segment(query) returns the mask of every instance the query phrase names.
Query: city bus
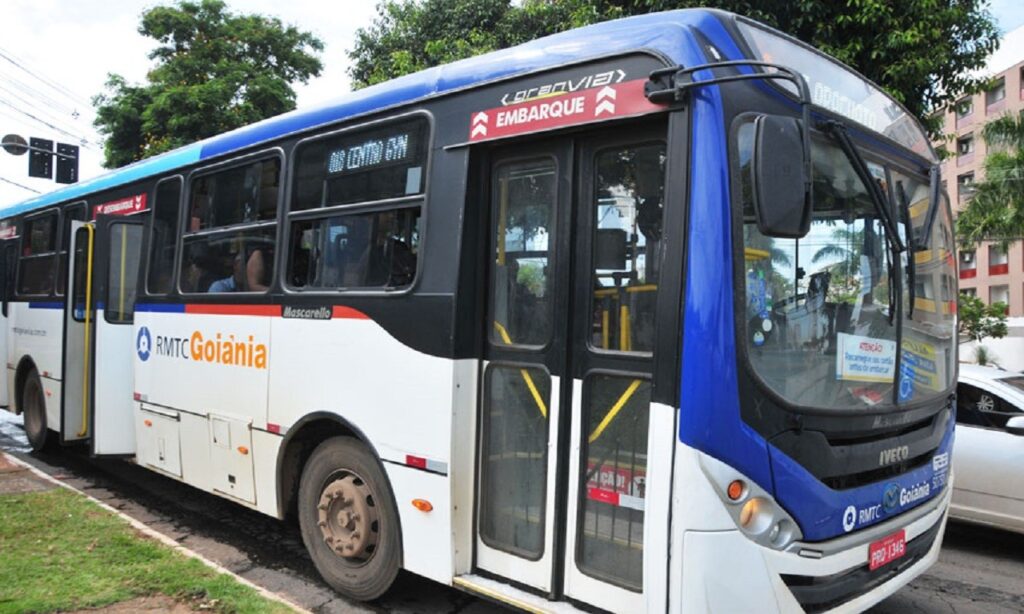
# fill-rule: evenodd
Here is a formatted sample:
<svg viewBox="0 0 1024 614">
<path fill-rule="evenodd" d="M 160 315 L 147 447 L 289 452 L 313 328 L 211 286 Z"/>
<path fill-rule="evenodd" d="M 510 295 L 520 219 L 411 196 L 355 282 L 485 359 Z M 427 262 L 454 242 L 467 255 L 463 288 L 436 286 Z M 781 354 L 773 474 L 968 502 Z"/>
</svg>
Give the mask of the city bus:
<svg viewBox="0 0 1024 614">
<path fill-rule="evenodd" d="M 310 557 L 326 583 L 348 598 L 373 601 L 403 570 L 527 611 L 693 612 L 862 610 L 887 597 L 928 568 L 937 559 L 948 507 L 957 363 L 955 254 L 949 205 L 926 132 L 899 103 L 853 70 L 782 33 L 728 12 L 695 9 L 639 16 L 590 26 L 395 79 L 195 143 L 4 209 L 0 228 L 3 278 L 1 342 L 8 361 L 0 401 L 22 415 L 32 446 L 80 445 L 96 456 L 117 456 L 269 516 L 297 522 Z"/>
</svg>

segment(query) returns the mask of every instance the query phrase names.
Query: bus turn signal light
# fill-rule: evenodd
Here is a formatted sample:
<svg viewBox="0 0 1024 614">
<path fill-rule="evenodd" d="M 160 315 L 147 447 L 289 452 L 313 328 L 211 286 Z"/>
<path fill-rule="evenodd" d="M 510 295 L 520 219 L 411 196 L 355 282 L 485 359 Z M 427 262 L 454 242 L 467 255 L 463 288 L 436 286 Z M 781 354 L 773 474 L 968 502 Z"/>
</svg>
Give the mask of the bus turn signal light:
<svg viewBox="0 0 1024 614">
<path fill-rule="evenodd" d="M 424 512 L 428 512 L 432 511 L 433 507 L 429 501 L 421 499 L 415 499 L 411 501 L 413 506 L 420 511 Z"/>
<path fill-rule="evenodd" d="M 731 501 L 738 501 L 743 495 L 746 489 L 743 480 L 734 480 L 727 487 L 727 495 Z"/>
<path fill-rule="evenodd" d="M 244 455 L 248 455 L 249 451 L 248 447 L 244 446 L 238 446 L 237 449 L 240 454 Z"/>
</svg>

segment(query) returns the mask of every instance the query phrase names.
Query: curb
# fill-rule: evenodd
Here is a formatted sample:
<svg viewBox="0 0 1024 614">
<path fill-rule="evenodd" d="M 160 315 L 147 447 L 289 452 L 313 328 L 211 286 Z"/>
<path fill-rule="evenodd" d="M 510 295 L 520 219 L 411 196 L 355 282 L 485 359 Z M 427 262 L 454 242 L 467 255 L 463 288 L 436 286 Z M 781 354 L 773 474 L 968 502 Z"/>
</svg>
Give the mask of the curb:
<svg viewBox="0 0 1024 614">
<path fill-rule="evenodd" d="M 189 549 L 172 539 L 137 520 L 78 489 L 59 480 L 24 461 L 4 452 L 0 452 L 0 456 L 4 456 L 9 462 L 23 467 L 48 482 L 81 495 L 105 510 L 112 513 L 146 536 L 159 542 L 186 556 L 197 560 L 218 572 L 232 577 L 238 582 L 255 590 L 263 597 L 283 605 L 301 614 L 312 614 L 311 612 L 284 598 L 259 586 L 200 554 Z"/>
</svg>

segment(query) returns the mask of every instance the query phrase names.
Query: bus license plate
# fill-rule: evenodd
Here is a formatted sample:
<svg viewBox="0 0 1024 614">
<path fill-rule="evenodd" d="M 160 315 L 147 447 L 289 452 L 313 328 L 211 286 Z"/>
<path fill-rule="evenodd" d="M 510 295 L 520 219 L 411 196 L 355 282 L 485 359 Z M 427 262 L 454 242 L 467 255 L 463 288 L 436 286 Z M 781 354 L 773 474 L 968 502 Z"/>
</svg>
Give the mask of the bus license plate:
<svg viewBox="0 0 1024 614">
<path fill-rule="evenodd" d="M 870 544 L 869 549 L 869 570 L 872 571 L 902 557 L 906 552 L 906 546 L 905 529 Z"/>
</svg>

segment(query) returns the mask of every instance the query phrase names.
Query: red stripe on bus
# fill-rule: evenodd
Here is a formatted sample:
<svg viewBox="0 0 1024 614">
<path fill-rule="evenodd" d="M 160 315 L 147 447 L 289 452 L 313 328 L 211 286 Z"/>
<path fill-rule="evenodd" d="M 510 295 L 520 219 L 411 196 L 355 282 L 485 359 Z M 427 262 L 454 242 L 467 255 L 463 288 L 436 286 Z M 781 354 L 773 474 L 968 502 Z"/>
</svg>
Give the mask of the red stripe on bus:
<svg viewBox="0 0 1024 614">
<path fill-rule="evenodd" d="M 353 319 L 369 319 L 369 316 L 362 312 L 350 307 L 342 306 L 334 306 L 332 310 L 332 318 Z"/>
<path fill-rule="evenodd" d="M 213 304 L 185 304 L 185 313 L 194 314 L 221 315 L 280 316 L 283 308 L 279 305 Z"/>
</svg>

